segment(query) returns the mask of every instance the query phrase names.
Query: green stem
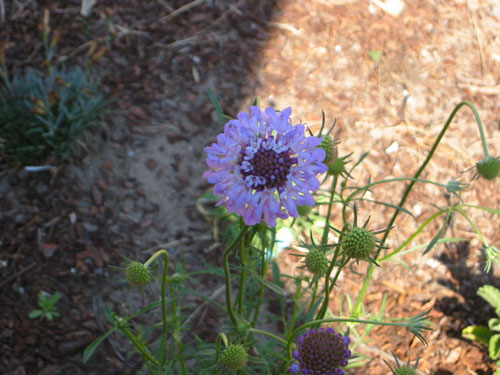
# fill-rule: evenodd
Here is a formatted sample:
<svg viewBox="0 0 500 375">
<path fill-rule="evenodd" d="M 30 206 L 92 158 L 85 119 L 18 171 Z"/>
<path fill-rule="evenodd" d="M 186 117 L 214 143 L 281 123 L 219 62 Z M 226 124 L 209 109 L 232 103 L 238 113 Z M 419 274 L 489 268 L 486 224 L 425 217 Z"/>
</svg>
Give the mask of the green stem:
<svg viewBox="0 0 500 375">
<path fill-rule="evenodd" d="M 156 252 L 144 263 L 144 267 L 148 267 L 152 262 L 162 255 L 166 258 L 165 259 L 163 270 L 161 289 L 161 297 L 162 319 L 162 338 L 165 344 L 165 348 L 167 348 L 167 321 L 166 298 L 166 291 L 168 270 L 169 260 L 169 254 L 165 249 L 161 249 Z M 167 357 L 165 354 L 163 357 L 162 365 L 164 365 Z M 175 299 L 174 295 L 172 295 L 173 302 Z"/>
<path fill-rule="evenodd" d="M 329 296 L 331 288 L 329 286 L 330 276 L 332 272 L 334 267 L 340 251 L 340 247 L 338 245 L 335 250 L 333 258 L 330 264 L 325 277 L 325 297 L 321 307 L 317 315 L 317 319 L 321 319 L 324 318 L 328 305 L 329 301 Z M 337 271 L 337 275 L 334 280 L 336 280 L 340 271 Z"/>
<path fill-rule="evenodd" d="M 187 370 L 185 362 L 183 350 L 183 346 L 181 341 L 180 340 L 177 344 L 178 348 L 178 352 L 181 353 L 181 357 L 180 362 L 182 375 L 186 375 L 187 374 Z"/>
<path fill-rule="evenodd" d="M 468 106 L 472 111 L 476 120 L 479 130 L 484 153 L 487 158 L 489 156 L 482 124 L 476 109 L 475 109 L 474 105 L 467 101 L 463 101 L 455 107 L 442 129 L 425 160 L 413 177 L 413 180 L 408 185 L 398 206 L 403 207 L 414 185 L 427 165 L 430 161 L 441 140 L 443 137 L 456 114 L 462 106 Z M 370 263 L 364 283 L 354 307 L 354 312 L 356 314 L 364 298 L 374 270 L 374 264 Z M 387 227 L 391 228 L 399 214 L 400 210 L 396 209 Z M 386 231 L 381 242 L 382 247 L 385 243 L 390 231 Z M 374 257 L 376 261 L 382 248 L 380 246 Z"/>
<path fill-rule="evenodd" d="M 232 293 L 231 280 L 229 265 L 229 256 L 231 252 L 241 240 L 246 233 L 250 227 L 246 225 L 241 229 L 239 234 L 235 237 L 225 250 L 223 254 L 223 264 L 225 276 L 226 296 L 226 304 L 229 316 L 230 316 L 231 322 L 235 325 L 237 324 L 237 320 L 233 309 L 231 293 Z"/>
<path fill-rule="evenodd" d="M 344 267 L 349 261 L 349 259 L 344 255 L 341 261 L 340 267 L 339 265 L 336 272 L 336 273 L 333 279 L 330 284 L 328 292 L 328 298 L 332 291 L 334 286 L 336 285 L 336 282 L 340 274 Z M 323 316 L 322 316 L 321 319 L 325 317 Z"/>
<path fill-rule="evenodd" d="M 241 317 L 243 310 L 245 295 L 245 287 L 247 272 L 247 263 L 249 259 L 249 248 L 254 236 L 256 232 L 255 227 L 249 234 L 241 243 L 240 252 L 240 261 L 241 265 L 240 280 L 238 295 L 237 303 L 238 309 L 238 313 Z"/>
<path fill-rule="evenodd" d="M 146 363 L 151 372 L 153 373 L 149 363 L 148 361 L 152 362 L 155 366 L 159 365 L 158 361 L 154 358 L 151 355 L 144 346 L 130 331 L 127 327 L 120 327 L 120 328 L 134 345 L 140 353 L 142 357 L 146 360 Z"/>
<path fill-rule="evenodd" d="M 262 334 L 270 337 L 286 345 L 288 345 L 288 341 L 276 335 L 269 332 L 254 328 L 250 328 L 250 332 Z"/>
<path fill-rule="evenodd" d="M 264 283 L 260 283 L 259 290 L 257 305 L 255 309 L 254 316 L 252 320 L 251 327 L 255 327 L 258 321 L 261 306 L 264 293 Z M 262 250 L 261 267 L 261 272 L 260 276 L 265 279 L 267 268 L 266 253 Z"/>
<path fill-rule="evenodd" d="M 313 291 L 311 296 L 311 300 L 308 311 L 310 311 L 315 303 L 318 286 L 319 282 L 319 278 L 316 276 L 314 276 L 314 282 Z"/>
<path fill-rule="evenodd" d="M 322 238 L 321 244 L 323 245 L 327 244 L 328 235 L 329 229 L 329 224 L 332 206 L 333 204 L 334 196 L 338 179 L 338 176 L 334 176 L 333 183 L 332 181 L 331 193 L 328 208 L 327 214 L 325 218 L 325 225 Z"/>
<path fill-rule="evenodd" d="M 287 335 L 287 339 L 292 334 L 295 323 L 297 312 L 298 307 L 298 303 L 296 302 L 300 301 L 301 297 L 301 290 L 302 282 L 300 282 L 302 281 L 296 282 L 296 291 L 294 299 L 294 304 L 293 308 L 292 315 L 289 326 L 289 331 Z"/>
<path fill-rule="evenodd" d="M 220 359 L 221 347 L 221 341 L 223 342 L 225 347 L 229 346 L 228 345 L 228 342 L 227 338 L 224 333 L 223 334 L 222 332 L 218 334 L 216 341 L 216 363 L 218 363 Z"/>
</svg>

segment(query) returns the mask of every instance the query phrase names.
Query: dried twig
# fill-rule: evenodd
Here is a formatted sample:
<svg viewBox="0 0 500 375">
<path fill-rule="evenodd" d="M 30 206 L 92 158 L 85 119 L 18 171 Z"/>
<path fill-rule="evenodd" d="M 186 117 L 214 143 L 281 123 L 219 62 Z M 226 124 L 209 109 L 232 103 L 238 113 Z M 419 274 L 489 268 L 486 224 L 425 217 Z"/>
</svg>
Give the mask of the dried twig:
<svg viewBox="0 0 500 375">
<path fill-rule="evenodd" d="M 467 3 L 467 12 L 471 20 L 473 26 L 475 38 L 478 46 L 480 60 L 481 72 L 481 77 L 483 77 L 484 73 L 484 62 L 485 64 L 484 54 L 483 39 L 481 38 L 482 34 L 482 30 L 479 27 L 477 21 L 477 17 L 474 12 L 470 9 L 468 0 Z"/>
<path fill-rule="evenodd" d="M 7 284 L 11 282 L 23 274 L 29 271 L 36 266 L 36 262 L 34 262 L 29 265 L 25 267 L 16 273 L 5 280 L 1 283 L 0 284 L 0 289 Z"/>
<path fill-rule="evenodd" d="M 160 21 L 163 21 L 167 19 L 171 19 L 187 11 L 192 8 L 197 6 L 200 5 L 206 1 L 204 0 L 195 0 L 177 9 L 165 16 L 160 19 Z"/>
</svg>

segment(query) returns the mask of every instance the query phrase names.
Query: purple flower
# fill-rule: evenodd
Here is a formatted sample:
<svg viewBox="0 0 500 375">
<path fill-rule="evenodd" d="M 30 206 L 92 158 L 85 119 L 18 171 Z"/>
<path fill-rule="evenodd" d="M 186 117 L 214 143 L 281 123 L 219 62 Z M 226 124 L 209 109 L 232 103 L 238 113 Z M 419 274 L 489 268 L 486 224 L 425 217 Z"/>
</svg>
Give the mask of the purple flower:
<svg viewBox="0 0 500 375">
<path fill-rule="evenodd" d="M 289 369 L 293 374 L 301 370 L 303 374 L 326 375 L 344 375 L 342 367 L 346 366 L 351 356 L 351 352 L 348 347 L 350 341 L 348 337 L 342 335 L 331 328 L 321 328 L 318 330 L 311 329 L 305 334 L 298 338 L 298 351 L 293 353 L 293 357 L 299 362 L 293 364 Z"/>
<path fill-rule="evenodd" d="M 204 149 L 208 154 L 207 163 L 211 170 L 205 172 L 203 176 L 210 183 L 214 184 L 214 194 L 222 196 L 217 205 L 225 204 L 228 211 L 241 215 L 247 225 L 255 225 L 264 220 L 268 225 L 274 227 L 278 218 L 299 217 L 297 207 L 303 205 L 314 206 L 315 202 L 311 192 L 316 191 L 320 184 L 316 177 L 317 174 L 325 172 L 327 168 L 322 162 L 325 157 L 325 150 L 316 147 L 322 142 L 320 138 L 312 136 L 306 137 L 303 124 L 292 125 L 290 118 L 291 108 L 286 109 L 279 113 L 269 107 L 263 112 L 257 107 L 250 107 L 250 115 L 244 111 L 238 114 L 237 119 L 231 120 L 225 124 L 224 133 L 217 135 L 217 142 Z"/>
</svg>

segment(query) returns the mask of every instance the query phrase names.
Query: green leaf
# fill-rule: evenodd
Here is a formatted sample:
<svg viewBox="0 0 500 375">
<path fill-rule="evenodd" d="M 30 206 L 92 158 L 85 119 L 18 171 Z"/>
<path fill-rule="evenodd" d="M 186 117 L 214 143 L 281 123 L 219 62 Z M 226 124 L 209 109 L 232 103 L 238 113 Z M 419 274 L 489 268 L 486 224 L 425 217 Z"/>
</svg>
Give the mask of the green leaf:
<svg viewBox="0 0 500 375">
<path fill-rule="evenodd" d="M 478 205 L 463 204 L 462 207 L 469 207 L 478 209 L 486 211 L 490 213 L 491 213 L 495 214 L 500 215 L 500 209 L 496 209 L 487 207 L 477 206 Z"/>
<path fill-rule="evenodd" d="M 484 299 L 492 306 L 496 309 L 494 310 L 499 310 L 500 308 L 500 290 L 491 285 L 483 285 L 483 286 L 479 288 L 477 294 Z"/>
<path fill-rule="evenodd" d="M 272 263 L 272 272 L 274 283 L 280 287 L 282 286 L 280 278 L 280 271 L 279 266 L 274 260 Z"/>
<path fill-rule="evenodd" d="M 492 360 L 496 360 L 500 358 L 500 334 L 496 334 L 492 336 L 491 337 L 489 341 L 489 356 Z"/>
<path fill-rule="evenodd" d="M 217 98 L 215 94 L 212 89 L 208 88 L 207 90 L 209 98 L 213 105 L 215 109 L 221 123 L 223 124 L 226 122 L 221 107 Z"/>
<path fill-rule="evenodd" d="M 250 270 L 247 270 L 251 272 L 253 277 L 254 277 L 265 286 L 277 294 L 283 297 L 286 295 L 286 294 L 282 288 L 275 284 L 263 278 L 259 275 Z"/>
<path fill-rule="evenodd" d="M 376 63 L 379 63 L 381 59 L 383 53 L 380 51 L 374 50 L 370 50 L 369 53 L 370 58 Z"/>
<path fill-rule="evenodd" d="M 447 226 L 447 221 L 445 221 L 445 222 L 439 231 L 434 237 L 428 245 L 424 251 L 423 254 L 424 255 L 428 253 L 441 238 L 444 234 L 446 230 Z"/>
<path fill-rule="evenodd" d="M 32 319 L 34 319 L 40 317 L 42 315 L 42 311 L 40 310 L 36 310 L 32 311 L 29 315 L 29 318 Z"/>
<path fill-rule="evenodd" d="M 492 334 L 490 330 L 487 327 L 483 326 L 469 326 L 462 330 L 462 337 L 474 341 L 481 343 L 485 345 L 488 345 L 490 338 Z"/>
<path fill-rule="evenodd" d="M 488 325 L 489 329 L 493 331 L 497 331 L 500 332 L 500 319 L 498 318 L 493 318 L 489 320 Z"/>
<path fill-rule="evenodd" d="M 48 311 L 45 312 L 45 317 L 50 321 L 54 320 L 53 319 L 53 315 L 52 312 Z"/>
<path fill-rule="evenodd" d="M 48 304 L 49 303 L 52 305 L 56 304 L 59 300 L 61 296 L 61 293 L 58 291 L 52 295 L 48 300 Z"/>
<path fill-rule="evenodd" d="M 96 349 L 109 335 L 115 331 L 115 327 L 109 331 L 99 337 L 87 346 L 83 354 L 83 358 L 82 363 L 86 363 L 88 360 L 93 354 Z"/>
</svg>

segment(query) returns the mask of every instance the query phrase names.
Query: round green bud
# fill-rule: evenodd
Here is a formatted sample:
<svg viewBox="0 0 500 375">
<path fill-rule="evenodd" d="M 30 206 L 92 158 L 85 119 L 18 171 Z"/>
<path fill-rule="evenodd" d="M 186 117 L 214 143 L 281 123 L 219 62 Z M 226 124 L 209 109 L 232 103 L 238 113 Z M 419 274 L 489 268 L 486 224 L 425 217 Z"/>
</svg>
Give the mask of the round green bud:
<svg viewBox="0 0 500 375">
<path fill-rule="evenodd" d="M 188 275 L 184 274 L 174 273 L 170 278 L 169 280 L 170 282 L 180 284 L 186 281 L 188 277 Z"/>
<path fill-rule="evenodd" d="M 247 352 L 243 346 L 239 345 L 229 345 L 222 354 L 221 361 L 227 369 L 235 371 L 243 369 L 246 365 L 248 360 L 248 356 Z"/>
<path fill-rule="evenodd" d="M 410 366 L 408 366 L 404 365 L 406 366 L 397 367 L 394 372 L 394 375 L 415 375 L 417 374 L 416 369 Z"/>
<path fill-rule="evenodd" d="M 141 287 L 150 282 L 150 275 L 149 271 L 143 264 L 136 261 L 132 261 L 128 266 L 126 270 L 126 275 L 129 282 L 131 285 Z"/>
<path fill-rule="evenodd" d="M 251 327 L 249 322 L 245 320 L 243 320 L 238 322 L 236 328 L 237 332 L 241 335 L 245 335 L 248 334 L 248 331 Z"/>
<path fill-rule="evenodd" d="M 306 205 L 302 205 L 297 207 L 297 210 L 300 216 L 306 216 L 312 211 L 313 207 L 313 206 Z"/>
<path fill-rule="evenodd" d="M 488 180 L 492 180 L 499 176 L 500 172 L 500 159 L 490 156 L 483 159 L 476 164 L 478 174 L 484 178 Z"/>
<path fill-rule="evenodd" d="M 317 147 L 324 149 L 326 153 L 324 161 L 324 163 L 328 163 L 330 161 L 334 158 L 335 144 L 333 138 L 328 135 L 322 135 L 322 140 L 319 146 Z"/>
<path fill-rule="evenodd" d="M 327 163 L 328 168 L 328 172 L 330 175 L 337 176 L 341 175 L 345 170 L 345 163 L 343 158 L 337 157 Z"/>
<path fill-rule="evenodd" d="M 348 257 L 360 260 L 368 259 L 370 255 L 374 249 L 376 245 L 376 240 L 374 234 L 364 228 L 354 228 L 346 234 L 343 239 L 341 245 L 345 252 Z"/>
<path fill-rule="evenodd" d="M 322 250 L 315 249 L 311 249 L 308 253 L 305 259 L 305 263 L 306 267 L 312 274 L 317 275 L 321 275 L 325 272 L 328 267 L 329 262 Z"/>
</svg>

